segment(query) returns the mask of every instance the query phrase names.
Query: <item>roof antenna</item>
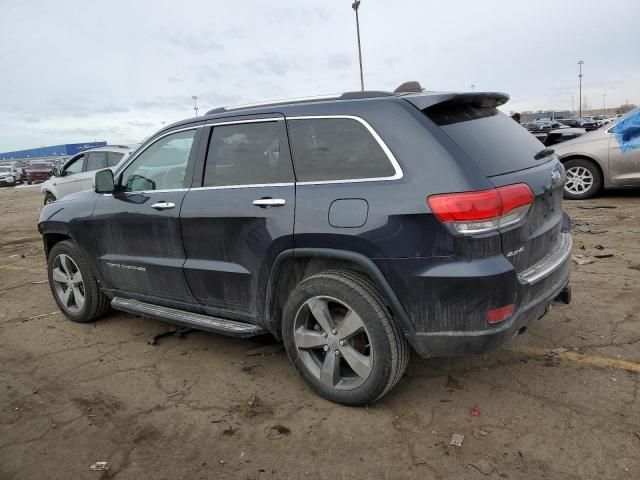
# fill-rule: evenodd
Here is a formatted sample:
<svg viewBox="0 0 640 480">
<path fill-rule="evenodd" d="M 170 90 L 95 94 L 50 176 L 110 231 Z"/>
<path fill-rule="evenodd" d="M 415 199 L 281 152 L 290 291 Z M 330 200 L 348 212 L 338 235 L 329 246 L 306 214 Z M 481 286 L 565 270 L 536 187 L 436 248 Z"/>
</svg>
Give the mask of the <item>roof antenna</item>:
<svg viewBox="0 0 640 480">
<path fill-rule="evenodd" d="M 424 90 L 423 89 L 418 81 L 409 81 L 403 83 L 395 89 L 393 93 L 418 93 Z"/>
</svg>

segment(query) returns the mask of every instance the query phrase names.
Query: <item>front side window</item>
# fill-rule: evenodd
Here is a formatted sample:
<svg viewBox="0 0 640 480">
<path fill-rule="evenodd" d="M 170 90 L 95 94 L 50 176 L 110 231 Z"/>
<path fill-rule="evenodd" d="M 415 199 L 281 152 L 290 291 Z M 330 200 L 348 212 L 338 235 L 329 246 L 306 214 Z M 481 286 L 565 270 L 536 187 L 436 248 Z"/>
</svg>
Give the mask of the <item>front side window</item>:
<svg viewBox="0 0 640 480">
<path fill-rule="evenodd" d="M 316 181 L 349 180 L 390 177 L 395 174 L 395 169 L 381 146 L 363 124 L 353 119 L 334 118 L 294 119 L 288 121 L 290 139 L 297 180 L 301 182 Z"/>
<path fill-rule="evenodd" d="M 291 167 L 288 158 L 282 158 L 280 144 L 279 128 L 277 122 L 252 123 L 217 126 L 213 128 L 209 145 L 203 186 L 225 186 L 266 184 L 292 181 Z"/>
<path fill-rule="evenodd" d="M 168 135 L 158 140 L 143 151 L 122 173 L 121 184 L 124 190 L 128 192 L 134 192 L 184 188 L 184 180 L 188 161 L 196 131 L 195 128 Z"/>
<path fill-rule="evenodd" d="M 84 155 L 79 157 L 73 161 L 69 164 L 67 166 L 64 171 L 64 176 L 68 176 L 82 172 L 83 168 L 84 160 Z"/>
<path fill-rule="evenodd" d="M 102 152 L 91 152 L 86 155 L 86 171 L 92 171 L 107 168 L 107 152 L 100 151 Z"/>
</svg>

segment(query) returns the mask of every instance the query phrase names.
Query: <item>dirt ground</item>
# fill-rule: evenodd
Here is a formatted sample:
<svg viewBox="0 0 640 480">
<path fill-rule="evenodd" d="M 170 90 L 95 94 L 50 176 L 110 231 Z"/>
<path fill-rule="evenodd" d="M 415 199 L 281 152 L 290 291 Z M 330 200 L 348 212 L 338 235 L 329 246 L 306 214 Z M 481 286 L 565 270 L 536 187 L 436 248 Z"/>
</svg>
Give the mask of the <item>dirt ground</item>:
<svg viewBox="0 0 640 480">
<path fill-rule="evenodd" d="M 90 325 L 74 324 L 59 313 L 49 291 L 40 237 L 36 228 L 42 198 L 38 188 L 0 188 L 0 479 L 440 479 L 510 478 L 515 479 L 639 479 L 640 470 L 640 191 L 611 193 L 590 201 L 566 203 L 566 209 L 578 224 L 574 233 L 574 255 L 614 255 L 573 267 L 573 304 L 557 307 L 509 345 L 492 354 L 467 358 L 423 360 L 414 355 L 405 377 L 393 391 L 370 408 L 346 408 L 321 399 L 307 389 L 282 353 L 249 357 L 249 350 L 273 342 L 268 338 L 240 340 L 199 332 L 161 338 L 155 346 L 147 343 L 148 338 L 171 327 L 160 322 L 117 313 Z M 98 461 L 109 461 L 109 471 L 91 472 L 88 466 Z M 448 443 L 455 432 L 465 436 L 461 448 Z M 603 205 L 616 208 L 583 209 Z M 480 416 L 471 415 L 476 405 Z"/>
</svg>

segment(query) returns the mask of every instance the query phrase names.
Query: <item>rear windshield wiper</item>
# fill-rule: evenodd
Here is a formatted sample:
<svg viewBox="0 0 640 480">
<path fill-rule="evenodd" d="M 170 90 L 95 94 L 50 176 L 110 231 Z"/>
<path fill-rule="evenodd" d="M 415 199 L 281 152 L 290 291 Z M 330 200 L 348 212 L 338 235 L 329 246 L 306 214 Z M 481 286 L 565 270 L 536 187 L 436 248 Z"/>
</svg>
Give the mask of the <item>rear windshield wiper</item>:
<svg viewBox="0 0 640 480">
<path fill-rule="evenodd" d="M 545 148 L 536 154 L 534 157 L 535 160 L 539 160 L 551 155 L 555 152 L 555 150 L 551 148 Z"/>
</svg>

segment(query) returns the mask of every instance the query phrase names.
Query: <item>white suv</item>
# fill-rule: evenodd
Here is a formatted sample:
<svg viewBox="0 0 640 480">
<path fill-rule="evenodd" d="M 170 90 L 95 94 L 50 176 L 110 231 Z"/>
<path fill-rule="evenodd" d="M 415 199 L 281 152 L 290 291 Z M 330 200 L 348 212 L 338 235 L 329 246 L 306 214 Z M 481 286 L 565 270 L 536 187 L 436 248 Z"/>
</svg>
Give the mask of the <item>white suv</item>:
<svg viewBox="0 0 640 480">
<path fill-rule="evenodd" d="M 0 185 L 6 185 L 13 186 L 17 183 L 23 183 L 24 179 L 24 176 L 22 168 L 18 163 L 14 162 L 9 164 L 0 165 Z"/>
<path fill-rule="evenodd" d="M 50 203 L 72 193 L 92 189 L 95 171 L 107 168 L 114 170 L 116 166 L 128 157 L 134 148 L 127 146 L 117 145 L 119 146 L 110 146 L 100 147 L 84 151 L 74 156 L 60 169 L 54 169 L 54 176 L 42 184 L 41 191 L 44 195 L 44 204 Z"/>
</svg>

